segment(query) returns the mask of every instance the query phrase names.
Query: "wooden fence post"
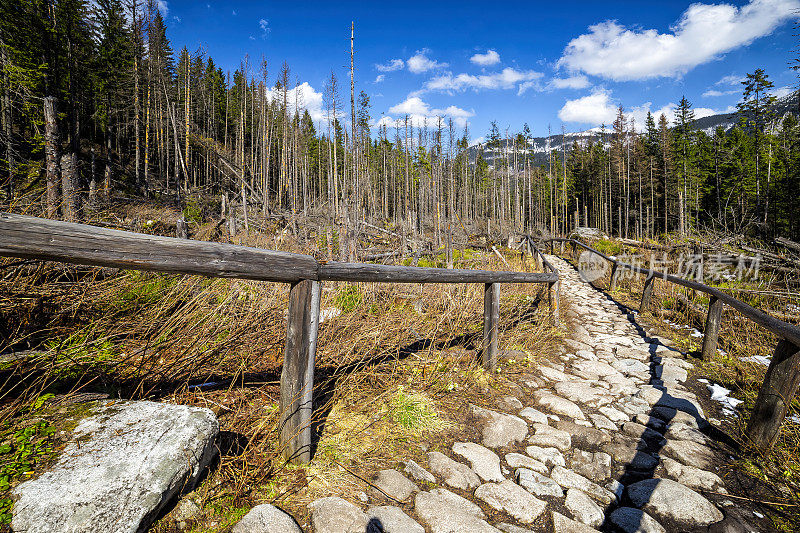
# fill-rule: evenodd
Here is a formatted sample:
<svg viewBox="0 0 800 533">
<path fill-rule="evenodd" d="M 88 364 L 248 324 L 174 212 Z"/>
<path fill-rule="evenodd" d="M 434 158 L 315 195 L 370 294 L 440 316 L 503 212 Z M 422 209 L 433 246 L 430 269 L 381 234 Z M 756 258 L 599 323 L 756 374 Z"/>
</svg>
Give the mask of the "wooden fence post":
<svg viewBox="0 0 800 533">
<path fill-rule="evenodd" d="M 280 408 L 281 416 L 280 443 L 284 458 L 288 461 L 296 464 L 308 462 L 311 458 L 311 448 L 315 353 L 319 321 L 320 295 L 320 281 L 302 280 L 291 285 L 289 302 L 287 332 L 280 388 Z"/>
<path fill-rule="evenodd" d="M 560 313 L 559 309 L 560 291 L 560 281 L 561 280 L 548 284 L 548 300 L 552 311 L 554 327 L 560 326 Z"/>
<path fill-rule="evenodd" d="M 497 363 L 498 347 L 499 307 L 499 283 L 486 283 L 484 297 L 484 322 L 483 338 L 481 354 L 481 360 L 483 365 L 487 370 L 494 371 Z"/>
<path fill-rule="evenodd" d="M 654 283 L 654 277 L 651 272 L 646 278 L 644 285 L 642 296 L 641 303 L 639 311 L 640 314 L 646 312 L 649 307 Z"/>
<path fill-rule="evenodd" d="M 766 373 L 764 381 L 756 402 L 747 428 L 746 435 L 753 446 L 763 452 L 767 452 L 775 443 L 779 434 L 780 427 L 800 383 L 800 348 L 786 339 L 780 339 Z"/>
<path fill-rule="evenodd" d="M 564 241 L 561 241 L 560 244 L 560 253 L 563 257 L 564 254 L 565 245 L 564 247 Z"/>
<path fill-rule="evenodd" d="M 723 308 L 723 303 L 715 296 L 711 295 L 709 303 L 709 308 L 706 320 L 702 350 L 702 358 L 706 361 L 712 359 L 716 352 L 720 327 L 721 316 Z"/>
<path fill-rule="evenodd" d="M 610 281 L 609 291 L 614 291 L 616 288 L 617 276 L 616 276 L 618 268 L 616 262 L 614 262 L 613 264 L 612 262 L 612 267 Z"/>
</svg>

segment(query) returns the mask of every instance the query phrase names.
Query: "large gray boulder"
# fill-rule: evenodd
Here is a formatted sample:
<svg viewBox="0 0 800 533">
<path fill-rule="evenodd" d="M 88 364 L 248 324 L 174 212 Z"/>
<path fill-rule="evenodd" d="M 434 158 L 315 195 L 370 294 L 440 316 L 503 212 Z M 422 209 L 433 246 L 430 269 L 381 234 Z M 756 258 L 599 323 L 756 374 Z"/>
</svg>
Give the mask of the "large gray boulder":
<svg viewBox="0 0 800 533">
<path fill-rule="evenodd" d="M 102 401 L 92 405 L 91 415 L 81 420 L 74 430 L 71 439 L 53 466 L 37 478 L 20 484 L 14 491 L 12 530 L 27 533 L 70 533 L 107 531 L 135 533 L 146 530 L 164 507 L 177 495 L 192 488 L 216 452 L 215 440 L 219 431 L 219 425 L 212 411 L 202 408 L 143 401 Z"/>
</svg>

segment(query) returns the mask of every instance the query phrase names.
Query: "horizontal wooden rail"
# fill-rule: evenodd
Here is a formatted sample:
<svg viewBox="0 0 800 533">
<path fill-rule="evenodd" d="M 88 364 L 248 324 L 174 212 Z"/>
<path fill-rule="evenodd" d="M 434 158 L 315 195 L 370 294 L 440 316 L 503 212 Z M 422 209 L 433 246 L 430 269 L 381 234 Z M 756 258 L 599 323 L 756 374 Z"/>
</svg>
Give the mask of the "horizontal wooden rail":
<svg viewBox="0 0 800 533">
<path fill-rule="evenodd" d="M 285 282 L 294 282 L 304 279 L 317 279 L 318 263 L 312 256 L 225 244 L 150 235 L 0 212 L 0 255 L 34 259 L 59 261 L 88 265 L 216 277 Z"/>
<path fill-rule="evenodd" d="M 569 242 L 581 247 L 603 258 L 618 268 L 634 271 L 643 275 L 665 280 L 695 290 L 703 292 L 712 296 L 738 311 L 744 316 L 780 337 L 788 340 L 796 345 L 800 345 L 800 327 L 777 319 L 760 310 L 745 303 L 726 293 L 702 283 L 643 267 L 628 264 L 606 255 L 592 248 L 577 240 L 571 239 L 554 238 L 549 240 L 557 242 Z"/>
<path fill-rule="evenodd" d="M 414 283 L 550 283 L 558 280 L 558 273 L 535 273 L 500 271 L 490 271 L 463 269 L 424 268 L 405 266 L 353 263 L 329 262 L 320 265 L 318 276 L 321 281 L 380 282 Z"/>
<path fill-rule="evenodd" d="M 709 305 L 704 334 L 702 353 L 704 360 L 712 357 L 716 351 L 723 307 L 727 305 L 752 321 L 776 335 L 779 339 L 768 368 L 746 430 L 746 435 L 754 447 L 765 452 L 773 447 L 778 437 L 780 428 L 800 384 L 800 327 L 774 318 L 762 310 L 753 307 L 720 290 L 696 281 L 629 264 L 608 256 L 575 239 L 554 238 L 546 240 L 552 246 L 552 242 L 571 243 L 573 247 L 579 246 L 612 264 L 610 290 L 614 290 L 618 269 L 626 269 L 646 276 L 640 312 L 644 311 L 649 304 L 654 280 L 661 279 L 710 295 Z"/>
<path fill-rule="evenodd" d="M 320 263 L 308 255 L 217 243 L 156 236 L 0 212 L 0 256 L 57 261 L 86 265 L 193 275 L 290 283 L 289 312 L 281 382 L 280 407 L 281 416 L 280 441 L 283 455 L 288 461 L 300 463 L 311 460 L 311 425 L 315 415 L 313 411 L 313 392 L 316 346 L 318 333 L 321 281 L 425 283 L 484 283 L 484 338 L 480 358 L 488 369 L 495 370 L 498 353 L 500 283 L 545 283 L 549 284 L 554 316 L 558 321 L 558 272 L 544 260 L 549 272 L 540 273 L 430 268 L 336 262 Z M 551 296 L 555 286 L 555 299 Z"/>
</svg>

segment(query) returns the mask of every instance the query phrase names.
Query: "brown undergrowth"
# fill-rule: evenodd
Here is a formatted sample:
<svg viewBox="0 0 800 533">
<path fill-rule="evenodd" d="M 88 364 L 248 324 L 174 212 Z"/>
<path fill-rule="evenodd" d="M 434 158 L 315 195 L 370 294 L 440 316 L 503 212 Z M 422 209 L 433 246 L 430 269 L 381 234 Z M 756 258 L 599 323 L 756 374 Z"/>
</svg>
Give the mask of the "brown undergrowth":
<svg viewBox="0 0 800 533">
<path fill-rule="evenodd" d="M 316 392 L 320 415 L 314 461 L 304 466 L 287 465 L 281 458 L 277 437 L 279 384 L 288 293 L 288 285 L 76 267 L 48 263 L 1 260 L 0 267 L 0 319 L 3 323 L 0 370 L 0 445 L 15 450 L 15 434 L 33 420 L 45 423 L 31 435 L 32 442 L 44 442 L 42 456 L 27 457 L 26 463 L 9 475 L 9 488 L 33 475 L 60 445 L 58 429 L 64 427 L 63 399 L 87 393 L 127 399 L 148 399 L 207 407 L 216 412 L 221 426 L 220 461 L 190 498 L 202 509 L 189 525 L 196 531 L 226 531 L 249 507 L 264 502 L 279 504 L 304 521 L 308 501 L 333 494 L 353 498 L 370 489 L 367 479 L 379 469 L 395 467 L 400 457 L 421 459 L 426 450 L 450 444 L 463 430 L 469 402 L 483 403 L 512 390 L 513 377 L 551 348 L 555 338 L 542 288 L 537 285 L 502 285 L 500 348 L 514 351 L 514 362 L 505 362 L 495 374 L 484 371 L 476 361 L 482 326 L 483 288 L 476 285 L 347 284 L 330 282 L 323 285 L 323 318 L 318 342 Z M 282 230 L 233 239 L 236 243 L 322 255 L 325 243 L 311 231 L 302 241 Z M 507 269 L 494 255 L 470 250 L 459 255 L 458 268 Z M 534 262 L 507 253 L 512 269 L 531 270 Z M 172 531 L 176 526 L 171 514 L 156 523 L 155 531 Z M 194 228 L 195 234 L 214 235 L 214 226 Z M 262 221 L 261 228 L 274 227 L 276 222 Z M 149 224 L 143 216 L 136 224 Z"/>
</svg>

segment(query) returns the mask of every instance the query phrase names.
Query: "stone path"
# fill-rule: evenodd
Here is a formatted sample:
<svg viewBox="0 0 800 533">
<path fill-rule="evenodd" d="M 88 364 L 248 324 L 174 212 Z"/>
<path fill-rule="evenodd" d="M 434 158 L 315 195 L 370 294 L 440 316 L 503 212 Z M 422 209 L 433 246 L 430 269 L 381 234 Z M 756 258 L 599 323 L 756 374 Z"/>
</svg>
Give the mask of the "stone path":
<svg viewBox="0 0 800 533">
<path fill-rule="evenodd" d="M 723 512 L 731 502 L 721 498 L 721 508 L 698 491 L 725 493 L 724 483 L 714 470 L 714 454 L 704 430 L 709 426 L 698 400 L 683 384 L 692 365 L 668 347 L 645 336 L 641 327 L 603 294 L 582 282 L 572 266 L 552 255 L 548 260 L 561 271 L 562 297 L 568 301 L 568 326 L 561 363 L 549 363 L 538 368 L 539 378 L 525 381 L 529 398 L 504 398 L 502 411 L 473 405 L 472 414 L 482 426 L 482 442 L 454 442 L 450 453 L 429 452 L 427 466 L 407 461 L 403 472 L 382 470 L 373 483 L 395 500 L 406 503 L 404 509 L 395 504 L 364 508 L 337 497 L 321 498 L 310 505 L 314 533 L 413 532 L 449 533 L 554 531 L 583 533 L 596 531 L 653 532 L 697 530 L 716 523 L 715 531 L 754 531 Z M 251 529 L 251 531 L 300 531 L 296 529 Z M 430 490 L 419 489 L 421 483 L 438 485 Z M 488 518 L 483 509 L 501 511 Z"/>
</svg>

